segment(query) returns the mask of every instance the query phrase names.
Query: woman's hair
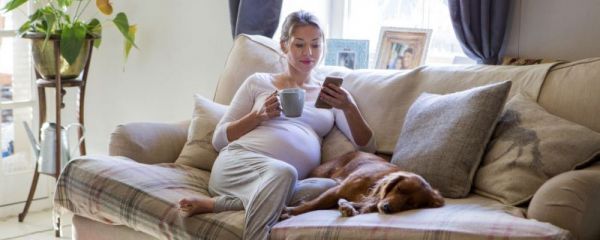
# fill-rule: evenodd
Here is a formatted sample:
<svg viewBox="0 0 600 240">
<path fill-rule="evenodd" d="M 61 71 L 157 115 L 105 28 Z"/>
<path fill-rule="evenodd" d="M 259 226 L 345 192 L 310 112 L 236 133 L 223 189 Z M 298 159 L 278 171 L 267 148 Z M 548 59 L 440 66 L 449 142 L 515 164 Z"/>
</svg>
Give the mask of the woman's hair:
<svg viewBox="0 0 600 240">
<path fill-rule="evenodd" d="M 302 10 L 290 13 L 286 18 L 282 26 L 280 41 L 283 42 L 287 42 L 290 38 L 293 31 L 295 27 L 302 26 L 313 26 L 317 28 L 321 33 L 322 41 L 324 41 L 325 36 L 320 24 L 316 16 L 309 12 Z"/>
</svg>

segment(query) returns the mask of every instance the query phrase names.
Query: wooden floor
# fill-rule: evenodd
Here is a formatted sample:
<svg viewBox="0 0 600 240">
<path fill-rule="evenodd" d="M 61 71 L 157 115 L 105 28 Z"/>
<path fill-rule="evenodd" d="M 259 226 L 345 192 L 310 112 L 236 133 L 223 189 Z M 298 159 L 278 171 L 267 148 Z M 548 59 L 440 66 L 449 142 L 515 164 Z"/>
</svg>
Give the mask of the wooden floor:
<svg viewBox="0 0 600 240">
<path fill-rule="evenodd" d="M 16 216 L 9 217 L 0 219 L 0 240 L 38 240 L 61 239 L 71 239 L 71 215 L 67 216 L 62 216 L 61 220 L 62 222 L 62 238 L 54 238 L 54 231 L 52 227 L 52 213 L 50 209 L 38 212 L 30 212 L 23 223 L 19 223 Z"/>
</svg>

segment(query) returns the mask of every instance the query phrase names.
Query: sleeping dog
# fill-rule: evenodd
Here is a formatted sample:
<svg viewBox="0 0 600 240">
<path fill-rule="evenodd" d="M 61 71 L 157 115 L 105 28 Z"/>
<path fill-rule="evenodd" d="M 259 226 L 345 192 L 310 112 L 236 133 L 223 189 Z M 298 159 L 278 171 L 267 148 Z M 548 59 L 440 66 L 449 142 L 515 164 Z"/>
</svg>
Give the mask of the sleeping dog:
<svg viewBox="0 0 600 240">
<path fill-rule="evenodd" d="M 420 175 L 404 171 L 397 166 L 376 155 L 363 152 L 352 152 L 332 160 L 316 168 L 311 172 L 310 177 L 332 178 L 341 184 L 329 189 L 311 201 L 304 202 L 294 207 L 287 207 L 283 210 L 282 219 L 314 210 L 333 208 L 337 205 L 342 215 L 346 217 L 364 213 L 377 212 L 389 214 L 411 209 L 440 207 L 444 205 L 444 200 L 437 190 L 433 189 Z"/>
</svg>

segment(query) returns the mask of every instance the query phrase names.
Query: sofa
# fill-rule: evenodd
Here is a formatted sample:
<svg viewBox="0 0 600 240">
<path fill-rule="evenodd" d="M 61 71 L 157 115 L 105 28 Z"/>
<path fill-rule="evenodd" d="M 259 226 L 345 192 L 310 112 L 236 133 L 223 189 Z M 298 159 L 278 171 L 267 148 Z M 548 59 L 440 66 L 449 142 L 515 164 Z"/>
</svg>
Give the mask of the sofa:
<svg viewBox="0 0 600 240">
<path fill-rule="evenodd" d="M 58 180 L 54 203 L 56 214 L 73 213 L 73 239 L 241 239 L 245 214 L 241 211 L 204 214 L 186 218 L 178 215 L 176 204 L 180 197 L 198 195 L 210 196 L 207 190 L 210 171 L 175 163 L 189 138 L 190 120 L 177 123 L 158 123 L 142 122 L 119 125 L 111 136 L 109 155 L 84 156 L 71 161 L 66 167 Z M 270 239 L 600 239 L 600 166 L 595 162 L 598 158 L 596 152 L 590 158 L 567 166 L 564 171 L 549 176 L 533 189 L 530 196 L 518 202 L 507 203 L 478 188 L 478 183 L 488 178 L 479 175 L 485 167 L 485 160 L 475 164 L 477 171 L 467 196 L 459 198 L 445 198 L 446 204 L 440 208 L 412 210 L 389 215 L 374 213 L 345 218 L 335 209 L 309 212 L 277 223 L 271 230 Z M 408 111 L 415 100 L 424 92 L 444 95 L 507 80 L 513 81 L 507 100 L 524 93 L 550 114 L 576 125 L 593 136 L 600 133 L 600 58 L 525 66 L 487 66 L 481 65 L 425 66 L 410 70 L 351 70 L 343 68 L 323 66 L 316 70 L 317 77 L 340 76 L 345 79 L 343 86 L 351 93 L 375 134 L 378 155 L 391 159 Z M 235 41 L 218 84 L 213 100 L 225 107 L 231 100 L 240 84 L 253 72 L 280 72 L 287 66 L 276 41 L 259 36 L 239 35 Z M 335 127 L 323 140 L 322 161 L 327 161 L 355 149 Z M 558 135 L 552 148 L 566 152 L 579 146 L 567 142 L 580 136 Z M 493 170 L 490 179 L 500 182 L 511 181 L 512 175 L 502 175 L 503 170 Z M 493 147 L 487 145 L 486 152 L 490 152 Z"/>
</svg>

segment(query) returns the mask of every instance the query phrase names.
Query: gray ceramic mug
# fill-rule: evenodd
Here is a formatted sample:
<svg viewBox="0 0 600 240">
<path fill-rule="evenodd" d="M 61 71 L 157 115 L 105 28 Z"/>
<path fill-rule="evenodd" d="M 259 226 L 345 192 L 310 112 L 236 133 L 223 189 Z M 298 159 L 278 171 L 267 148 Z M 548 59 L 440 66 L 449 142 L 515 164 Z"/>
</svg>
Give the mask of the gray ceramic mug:
<svg viewBox="0 0 600 240">
<path fill-rule="evenodd" d="M 289 88 L 287 89 L 283 89 L 278 92 L 279 101 L 283 112 L 286 117 L 301 117 L 304 105 L 305 90 L 300 88 Z"/>
</svg>

